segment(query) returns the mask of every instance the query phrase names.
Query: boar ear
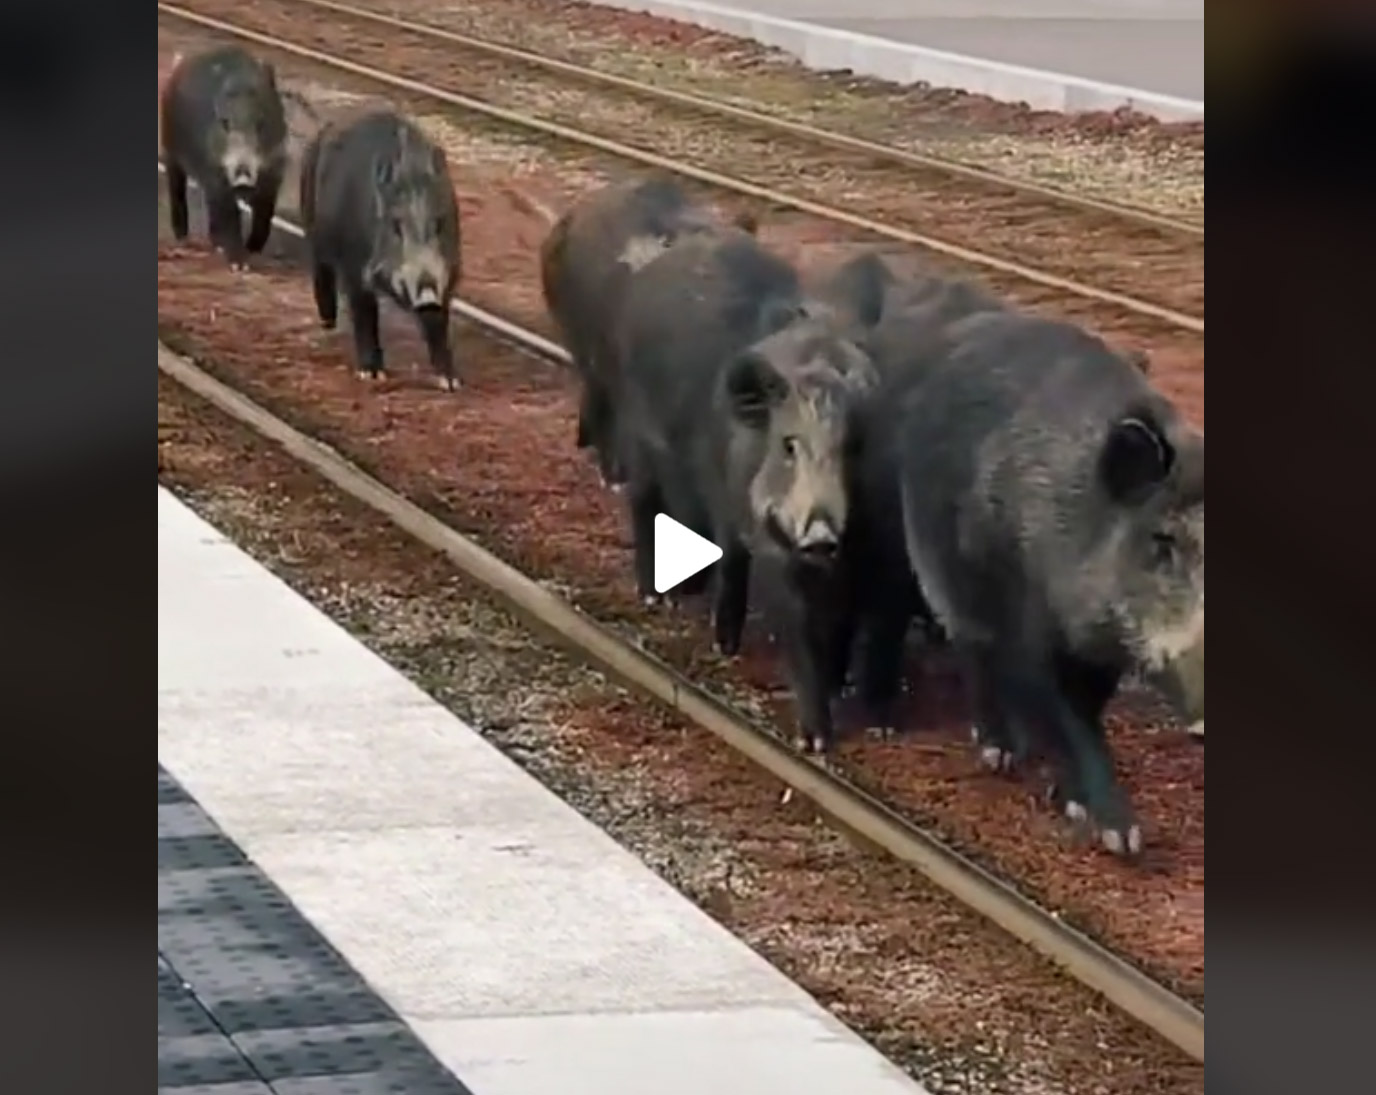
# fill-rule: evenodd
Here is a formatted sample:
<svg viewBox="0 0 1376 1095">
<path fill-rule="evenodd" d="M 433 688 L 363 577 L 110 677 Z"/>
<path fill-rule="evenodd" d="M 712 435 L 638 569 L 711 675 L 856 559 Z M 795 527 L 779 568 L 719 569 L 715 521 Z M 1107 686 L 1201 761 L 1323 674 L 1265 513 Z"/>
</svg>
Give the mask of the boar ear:
<svg viewBox="0 0 1376 1095">
<path fill-rule="evenodd" d="M 1100 457 L 1100 476 L 1110 496 L 1116 501 L 1130 504 L 1139 501 L 1164 482 L 1169 475 L 1175 460 L 1175 451 L 1156 424 L 1146 417 L 1127 417 L 1113 424 Z"/>
<path fill-rule="evenodd" d="M 382 188 L 388 187 L 394 179 L 396 170 L 396 164 L 392 156 L 382 156 L 375 162 L 374 171 L 375 183 Z"/>
<path fill-rule="evenodd" d="M 737 419 L 754 429 L 765 429 L 772 409 L 786 396 L 786 383 L 770 363 L 759 354 L 747 352 L 735 360 L 728 369 L 726 384 L 732 411 Z"/>
<path fill-rule="evenodd" d="M 276 78 L 275 67 L 271 61 L 264 60 L 260 62 L 262 66 L 263 72 L 269 86 L 276 89 Z"/>
</svg>

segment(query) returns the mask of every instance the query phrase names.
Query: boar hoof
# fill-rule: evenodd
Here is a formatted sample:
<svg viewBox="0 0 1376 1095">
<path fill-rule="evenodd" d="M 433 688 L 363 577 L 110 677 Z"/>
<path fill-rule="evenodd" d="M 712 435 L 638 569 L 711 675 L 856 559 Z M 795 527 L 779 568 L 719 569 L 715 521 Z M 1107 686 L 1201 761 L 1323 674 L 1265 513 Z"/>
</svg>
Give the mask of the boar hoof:
<svg viewBox="0 0 1376 1095">
<path fill-rule="evenodd" d="M 1076 801 L 1068 801 L 1064 808 L 1064 815 L 1079 829 L 1097 829 L 1097 839 L 1103 848 L 1115 856 L 1136 857 L 1142 851 L 1143 841 L 1140 825 L 1129 823 L 1121 827 L 1108 827 L 1100 828 L 1092 824 L 1089 811 L 1083 803 Z"/>
<path fill-rule="evenodd" d="M 996 745 L 983 745 L 979 751 L 980 764 L 992 772 L 1007 773 L 1012 771 L 1016 764 L 1016 759 L 1013 753 Z"/>
<path fill-rule="evenodd" d="M 455 392 L 460 388 L 461 384 L 457 377 L 438 376 L 435 379 L 436 386 L 442 391 L 451 392 Z"/>
<path fill-rule="evenodd" d="M 658 607 L 663 601 L 663 597 L 659 594 L 652 593 L 642 595 L 642 604 L 647 608 L 652 609 Z"/>
<path fill-rule="evenodd" d="M 890 741 L 895 737 L 897 732 L 895 727 L 887 725 L 873 725 L 866 728 L 866 735 L 870 738 L 881 741 Z"/>
<path fill-rule="evenodd" d="M 971 727 L 971 741 L 979 747 L 979 762 L 986 769 L 993 772 L 1008 774 L 1020 765 L 1021 758 L 1017 752 L 997 743 L 988 741 L 984 732 L 977 724 Z"/>
<path fill-rule="evenodd" d="M 382 379 L 382 373 L 373 371 L 365 368 L 356 371 L 357 378 L 364 381 L 373 382 Z"/>
<path fill-rule="evenodd" d="M 1204 720 L 1201 719 L 1189 726 L 1187 732 L 1193 737 L 1202 741 L 1204 737 Z"/>
<path fill-rule="evenodd" d="M 1138 856 L 1142 848 L 1142 836 L 1140 827 L 1133 823 L 1124 830 L 1114 829 L 1103 829 L 1100 834 L 1100 841 L 1103 847 L 1112 854 L 1120 856 Z"/>
</svg>

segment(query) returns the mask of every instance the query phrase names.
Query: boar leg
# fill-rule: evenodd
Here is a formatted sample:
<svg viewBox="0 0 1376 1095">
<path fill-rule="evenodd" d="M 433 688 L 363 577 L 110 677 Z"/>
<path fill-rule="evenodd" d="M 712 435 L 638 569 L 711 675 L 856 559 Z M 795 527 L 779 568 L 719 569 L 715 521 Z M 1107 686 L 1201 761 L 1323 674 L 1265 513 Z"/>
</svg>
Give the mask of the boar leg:
<svg viewBox="0 0 1376 1095">
<path fill-rule="evenodd" d="M 628 492 L 634 547 L 634 565 L 638 594 L 646 604 L 656 604 L 660 599 L 654 588 L 654 516 L 663 509 L 663 498 L 658 483 L 643 474 L 632 477 Z"/>
<path fill-rule="evenodd" d="M 276 208 L 280 184 L 280 177 L 270 176 L 261 180 L 250 203 L 251 217 L 249 232 L 245 242 L 246 250 L 250 253 L 261 253 L 266 245 L 271 231 Z"/>
<path fill-rule="evenodd" d="M 905 640 L 910 620 L 910 607 L 890 591 L 886 599 L 879 590 L 875 592 L 879 595 L 870 597 L 864 656 L 861 660 L 859 683 L 862 701 L 869 715 L 870 732 L 883 738 L 891 737 L 897 730 L 896 708 L 901 682 Z"/>
<path fill-rule="evenodd" d="M 207 189 L 205 194 L 209 223 L 209 232 L 212 243 L 221 249 L 232 268 L 241 268 L 245 262 L 241 215 L 234 192 L 228 186 L 214 185 Z"/>
<path fill-rule="evenodd" d="M 828 636 L 829 649 L 828 654 L 829 681 L 832 694 L 838 696 L 843 693 L 848 683 L 854 647 L 858 630 L 859 614 L 853 601 L 847 599 L 833 615 Z"/>
<path fill-rule="evenodd" d="M 731 658 L 739 652 L 748 603 L 750 555 L 743 545 L 734 541 L 728 544 L 718 565 L 718 576 L 714 610 L 714 625 L 716 644 L 720 653 Z"/>
<path fill-rule="evenodd" d="M 359 376 L 375 380 L 385 369 L 379 334 L 379 308 L 377 296 L 366 289 L 356 288 L 350 290 L 348 296 L 354 337 L 357 367 Z"/>
<path fill-rule="evenodd" d="M 999 670 L 998 651 L 983 644 L 965 646 L 962 653 L 974 722 L 971 735 L 980 752 L 981 764 L 993 771 L 1008 773 L 1023 765 L 1030 752 L 1030 738 L 1016 711 L 1007 710 L 1002 700 L 1011 692 Z"/>
<path fill-rule="evenodd" d="M 796 701 L 799 723 L 797 746 L 800 751 L 824 756 L 832 749 L 834 732 L 831 708 L 831 638 L 822 620 L 803 603 L 800 620 L 788 620 L 782 626 L 784 669 Z"/>
<path fill-rule="evenodd" d="M 1116 687 L 1116 674 L 1099 667 L 1091 666 L 1078 659 L 1066 658 L 1046 672 L 1024 671 L 1019 690 L 1064 751 L 1063 776 L 1055 792 L 1071 819 L 1088 818 L 1098 830 L 1101 844 L 1115 854 L 1135 855 L 1141 848 L 1141 831 L 1135 821 L 1127 796 L 1115 776 L 1101 720 L 1103 710 Z"/>
<path fill-rule="evenodd" d="M 597 384 L 590 354 L 583 339 L 576 330 L 571 329 L 564 332 L 564 343 L 569 354 L 572 371 L 580 379 L 581 387 L 579 412 L 577 425 L 576 448 L 581 450 L 590 447 L 593 441 L 592 429 L 594 390 Z"/>
<path fill-rule="evenodd" d="M 454 390 L 459 386 L 454 372 L 452 348 L 450 342 L 450 314 L 447 307 L 436 308 L 425 308 L 418 313 L 418 319 L 427 349 L 430 366 L 447 390 Z"/>
<path fill-rule="evenodd" d="M 586 447 L 591 447 L 596 451 L 599 470 L 605 486 L 612 488 L 624 484 L 625 476 L 616 443 L 617 431 L 612 402 L 603 382 L 590 378 L 585 386 L 583 406 L 580 415 L 580 435 L 586 439 Z"/>
<path fill-rule="evenodd" d="M 335 271 L 331 266 L 313 257 L 312 262 L 312 283 L 315 302 L 322 327 L 326 330 L 334 330 L 337 324 L 338 310 L 338 287 Z"/>
<path fill-rule="evenodd" d="M 581 450 L 592 446 L 592 435 L 591 424 L 593 416 L 593 382 L 585 380 L 582 391 L 577 425 L 576 448 Z"/>
<path fill-rule="evenodd" d="M 170 160 L 166 164 L 171 229 L 175 239 L 179 241 L 185 240 L 189 233 L 189 210 L 187 197 L 188 177 L 186 173 L 178 164 Z"/>
</svg>

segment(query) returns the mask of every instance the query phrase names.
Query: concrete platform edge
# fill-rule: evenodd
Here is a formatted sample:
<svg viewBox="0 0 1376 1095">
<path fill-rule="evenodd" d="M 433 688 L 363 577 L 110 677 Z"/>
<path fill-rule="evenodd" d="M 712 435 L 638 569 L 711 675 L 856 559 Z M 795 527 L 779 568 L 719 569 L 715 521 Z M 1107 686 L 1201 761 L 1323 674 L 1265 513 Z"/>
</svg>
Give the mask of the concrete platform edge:
<svg viewBox="0 0 1376 1095">
<path fill-rule="evenodd" d="M 814 70 L 851 70 L 857 74 L 907 85 L 919 82 L 981 94 L 1006 102 L 1025 102 L 1034 109 L 1072 113 L 1115 110 L 1125 106 L 1163 121 L 1198 121 L 1204 118 L 1204 103 L 1143 90 L 892 41 L 862 34 L 695 0 L 595 0 L 598 5 L 673 19 L 755 41 L 790 53 Z"/>
</svg>

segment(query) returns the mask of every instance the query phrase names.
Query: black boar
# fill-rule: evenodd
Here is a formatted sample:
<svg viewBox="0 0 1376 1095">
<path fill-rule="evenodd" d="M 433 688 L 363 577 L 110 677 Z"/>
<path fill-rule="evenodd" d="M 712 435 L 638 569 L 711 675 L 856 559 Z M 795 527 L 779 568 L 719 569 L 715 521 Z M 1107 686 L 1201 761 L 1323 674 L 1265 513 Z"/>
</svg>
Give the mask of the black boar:
<svg viewBox="0 0 1376 1095">
<path fill-rule="evenodd" d="M 901 285 L 900 280 L 881 254 L 868 250 L 823 273 L 813 284 L 810 295 L 817 301 L 833 309 L 840 329 L 863 335 L 878 324 L 885 310 L 889 295 Z"/>
<path fill-rule="evenodd" d="M 929 645 L 942 638 L 909 568 L 902 523 L 899 484 L 898 428 L 903 401 L 918 389 L 963 327 L 982 314 L 1002 310 L 1002 303 L 977 284 L 924 273 L 888 283 L 880 316 L 859 341 L 879 371 L 879 382 L 861 408 L 860 426 L 865 443 L 854 466 L 851 487 L 854 511 L 844 553 L 846 566 L 853 572 L 855 622 L 851 626 L 861 653 L 856 680 L 872 732 L 887 738 L 898 728 L 896 704 L 901 683 L 906 637 L 914 618 L 922 625 Z"/>
<path fill-rule="evenodd" d="M 1126 795 L 1116 780 L 1101 716 L 1125 672 L 1135 667 L 1161 679 L 1189 723 L 1203 719 L 1204 543 L 1204 443 L 1170 403 L 1150 386 L 1137 364 L 1073 325 L 1008 312 L 983 316 L 966 328 L 905 406 L 900 433 L 902 507 L 909 560 L 923 593 L 968 666 L 978 732 L 986 747 L 1020 758 L 1039 732 L 1058 748 L 1061 771 L 1056 793 L 1069 817 L 1093 821 L 1104 847 L 1115 853 L 1137 854 L 1142 840 Z"/>
<path fill-rule="evenodd" d="M 246 253 L 260 253 L 269 237 L 286 164 L 287 123 L 282 100 L 277 88 L 273 66 L 235 45 L 218 47 L 178 60 L 162 92 L 160 129 L 168 183 L 171 228 L 176 239 L 183 240 L 189 234 L 188 179 L 195 181 L 204 194 L 211 242 L 224 253 L 232 269 L 246 269 Z M 244 238 L 238 198 L 246 198 L 252 214 L 248 236 Z"/>
<path fill-rule="evenodd" d="M 782 645 L 786 674 L 798 702 L 801 748 L 825 754 L 832 742 L 831 700 L 838 688 L 839 624 L 847 617 L 848 593 L 844 570 L 836 565 L 849 514 L 846 477 L 855 441 L 853 408 L 875 376 L 866 355 L 836 333 L 828 310 L 811 307 L 791 266 L 743 232 L 687 237 L 639 270 L 627 287 L 618 347 L 621 370 L 617 413 L 641 595 L 653 600 L 653 517 L 663 511 L 723 548 L 716 570 L 714 625 L 717 647 L 728 656 L 739 650 L 752 568 L 758 579 L 766 621 Z"/>
<path fill-rule="evenodd" d="M 579 202 L 555 221 L 540 251 L 542 289 L 547 309 L 560 331 L 583 387 L 576 440 L 577 448 L 594 448 L 604 483 L 612 487 L 624 484 L 624 474 L 616 454 L 612 391 L 615 382 L 614 327 L 630 275 L 685 235 L 722 230 L 726 226 L 712 211 L 691 201 L 678 182 L 658 174 L 643 179 L 614 183 Z M 735 219 L 732 226 L 754 234 L 755 219 L 743 214 Z"/>
<path fill-rule="evenodd" d="M 408 120 L 386 109 L 367 111 L 324 125 L 307 145 L 302 158 L 299 207 L 311 254 L 314 295 L 320 319 L 326 330 L 335 328 L 340 289 L 349 301 L 358 371 L 363 377 L 376 378 L 385 370 L 379 334 L 379 293 L 414 315 L 426 344 L 429 362 L 441 386 L 451 391 L 459 385 L 450 344 L 450 307 L 460 274 L 460 218 L 445 153 Z"/>
</svg>

